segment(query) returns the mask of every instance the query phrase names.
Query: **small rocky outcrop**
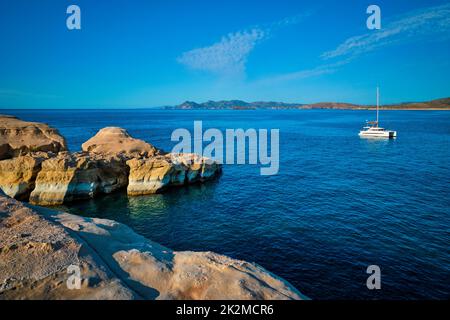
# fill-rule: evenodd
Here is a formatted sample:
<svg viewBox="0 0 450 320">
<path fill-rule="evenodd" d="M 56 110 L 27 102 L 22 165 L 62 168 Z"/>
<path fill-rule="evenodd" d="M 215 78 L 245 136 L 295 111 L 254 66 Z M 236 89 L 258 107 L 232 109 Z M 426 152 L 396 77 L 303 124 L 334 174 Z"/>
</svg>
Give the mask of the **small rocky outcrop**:
<svg viewBox="0 0 450 320">
<path fill-rule="evenodd" d="M 27 153 L 40 151 L 57 153 L 61 151 L 67 150 L 66 142 L 56 129 L 50 127 L 46 124 L 33 122 L 22 121 L 15 117 L 6 115 L 0 115 L 0 160 L 16 157 Z"/>
<path fill-rule="evenodd" d="M 112 156 L 100 156 L 83 152 L 75 153 L 62 152 L 55 157 L 44 161 L 36 178 L 34 190 L 30 194 L 30 202 L 34 204 L 47 205 L 56 205 L 81 199 L 87 199 L 92 198 L 100 193 L 107 194 L 126 187 L 128 179 L 128 171 L 122 159 Z"/>
<path fill-rule="evenodd" d="M 134 196 L 157 193 L 162 191 L 172 186 L 178 186 L 198 182 L 202 182 L 210 179 L 221 173 L 221 168 L 219 164 L 207 158 L 201 157 L 195 154 L 166 154 L 168 155 L 154 157 L 146 159 L 133 159 L 126 162 L 130 169 L 129 180 L 127 190 L 128 195 Z"/>
<path fill-rule="evenodd" d="M 237 260 L 211 252 L 176 252 L 138 235 L 125 225 L 109 220 L 81 217 L 40 207 L 30 207 L 10 198 L 0 195 L 0 299 L 236 299 L 240 300 L 271 299 L 305 299 L 292 285 L 255 264 Z M 74 274 L 69 268 L 78 267 L 80 271 L 80 287 L 70 289 L 67 283 L 77 284 L 69 279 Z"/>
<path fill-rule="evenodd" d="M 159 154 L 159 150 L 150 144 L 142 140 L 132 138 L 125 129 L 116 127 L 107 127 L 98 131 L 96 135 L 84 143 L 82 145 L 82 150 L 86 152 L 107 155 L 120 155 L 130 159 L 132 158 L 151 157 Z"/>
</svg>

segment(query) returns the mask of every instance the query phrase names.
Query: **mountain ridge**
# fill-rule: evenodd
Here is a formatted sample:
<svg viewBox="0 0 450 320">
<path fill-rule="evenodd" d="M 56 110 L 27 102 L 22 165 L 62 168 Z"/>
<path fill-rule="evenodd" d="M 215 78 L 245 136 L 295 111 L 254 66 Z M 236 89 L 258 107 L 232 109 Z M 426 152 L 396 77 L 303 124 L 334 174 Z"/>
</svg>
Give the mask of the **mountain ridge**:
<svg viewBox="0 0 450 320">
<path fill-rule="evenodd" d="M 289 103 L 269 101 L 264 101 L 248 102 L 240 100 L 228 100 L 214 101 L 210 100 L 206 102 L 200 103 L 192 101 L 186 101 L 181 104 L 174 106 L 168 106 L 164 109 L 189 110 L 242 110 L 273 109 L 339 109 L 362 110 L 375 109 L 376 105 L 363 105 L 341 102 L 322 102 L 309 104 L 297 103 Z M 389 104 L 380 106 L 380 109 L 389 110 L 450 110 L 450 97 L 421 102 L 409 102 L 394 104 Z"/>
</svg>

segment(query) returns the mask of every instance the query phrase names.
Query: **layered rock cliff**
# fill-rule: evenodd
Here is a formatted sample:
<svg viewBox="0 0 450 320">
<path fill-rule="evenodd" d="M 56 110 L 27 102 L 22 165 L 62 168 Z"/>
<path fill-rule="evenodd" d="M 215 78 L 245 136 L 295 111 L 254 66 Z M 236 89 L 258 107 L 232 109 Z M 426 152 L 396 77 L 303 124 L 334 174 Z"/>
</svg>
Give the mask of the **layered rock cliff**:
<svg viewBox="0 0 450 320">
<path fill-rule="evenodd" d="M 55 205 L 76 200 L 92 198 L 100 193 L 107 194 L 126 187 L 128 179 L 128 171 L 124 163 L 119 157 L 109 156 L 100 157 L 96 154 L 82 153 L 73 153 L 63 152 L 54 157 L 42 162 L 41 169 L 37 175 L 35 183 L 35 187 L 30 196 L 30 202 L 34 204 L 47 205 Z"/>
<path fill-rule="evenodd" d="M 170 187 L 206 181 L 217 176 L 221 170 L 220 165 L 205 158 L 192 154 L 167 154 L 148 143 L 130 136 L 124 128 L 108 127 L 100 130 L 97 134 L 82 145 L 83 152 L 69 153 L 66 149 L 65 140 L 53 129 L 44 124 L 25 122 L 13 117 L 3 116 L 0 120 L 0 141 L 3 145 L 0 157 L 9 158 L 0 162 L 0 188 L 9 196 L 22 200 L 29 200 L 32 204 L 47 205 L 57 205 L 76 200 L 92 198 L 99 194 L 105 194 L 126 188 L 129 196 L 134 196 L 161 192 Z"/>
<path fill-rule="evenodd" d="M 255 264 L 232 259 L 212 252 L 176 252 L 138 235 L 125 225 L 109 220 L 81 217 L 40 207 L 28 206 L 10 198 L 0 195 L 0 299 L 252 299 L 300 299 L 304 298 L 294 287 Z M 80 277 L 76 279 L 77 273 L 78 268 Z"/>
<path fill-rule="evenodd" d="M 142 195 L 156 193 L 164 190 L 172 186 L 178 186 L 198 182 L 202 182 L 212 178 L 220 173 L 221 169 L 220 165 L 206 158 L 193 154 L 166 154 L 168 155 L 144 159 L 133 159 L 126 162 L 130 169 L 129 181 L 127 189 L 128 196 Z"/>
<path fill-rule="evenodd" d="M 34 189 L 36 176 L 41 169 L 41 164 L 45 159 L 49 158 L 49 154 L 41 152 L 43 153 L 33 153 L 6 160 L 0 161 L 0 187 L 8 196 L 22 200 L 27 200 L 32 190 Z"/>
</svg>

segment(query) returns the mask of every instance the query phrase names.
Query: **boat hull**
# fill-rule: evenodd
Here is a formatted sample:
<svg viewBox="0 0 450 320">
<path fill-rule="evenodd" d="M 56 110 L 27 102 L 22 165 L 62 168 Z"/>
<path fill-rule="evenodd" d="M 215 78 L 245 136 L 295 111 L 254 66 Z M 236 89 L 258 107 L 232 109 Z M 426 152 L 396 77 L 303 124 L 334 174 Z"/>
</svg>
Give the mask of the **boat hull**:
<svg viewBox="0 0 450 320">
<path fill-rule="evenodd" d="M 392 131 L 374 132 L 364 131 L 360 131 L 359 136 L 363 138 L 380 138 L 391 139 L 396 138 L 397 135 L 396 131 Z"/>
</svg>

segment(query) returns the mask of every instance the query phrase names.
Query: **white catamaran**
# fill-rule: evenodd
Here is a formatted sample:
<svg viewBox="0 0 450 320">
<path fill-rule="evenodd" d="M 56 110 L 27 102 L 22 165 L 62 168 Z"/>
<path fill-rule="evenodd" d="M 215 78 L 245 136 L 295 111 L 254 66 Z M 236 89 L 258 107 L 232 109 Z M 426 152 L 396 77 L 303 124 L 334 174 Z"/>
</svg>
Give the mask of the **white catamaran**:
<svg viewBox="0 0 450 320">
<path fill-rule="evenodd" d="M 377 86 L 377 100 L 376 117 L 376 121 L 366 121 L 366 126 L 359 132 L 359 136 L 361 137 L 368 138 L 396 138 L 397 134 L 397 132 L 395 131 L 387 130 L 383 128 L 379 127 L 379 89 Z"/>
</svg>

